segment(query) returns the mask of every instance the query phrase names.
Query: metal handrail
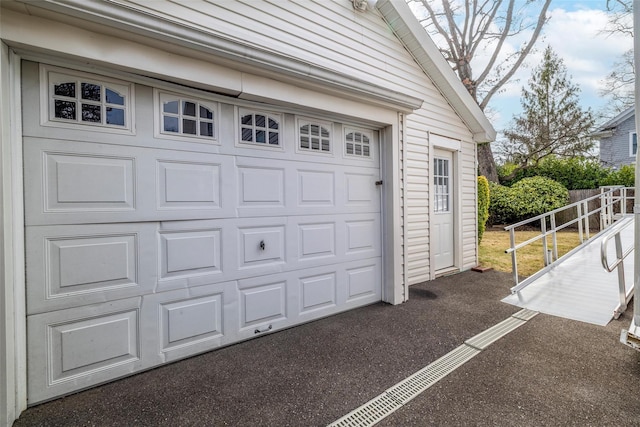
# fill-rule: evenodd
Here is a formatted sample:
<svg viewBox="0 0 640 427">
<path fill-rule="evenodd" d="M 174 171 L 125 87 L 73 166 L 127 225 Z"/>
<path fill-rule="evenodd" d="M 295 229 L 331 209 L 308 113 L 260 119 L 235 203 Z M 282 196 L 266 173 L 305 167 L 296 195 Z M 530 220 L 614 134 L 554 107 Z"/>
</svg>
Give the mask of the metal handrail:
<svg viewBox="0 0 640 427">
<path fill-rule="evenodd" d="M 601 245 L 601 262 L 605 270 L 612 273 L 615 268 L 618 274 L 619 296 L 619 304 L 614 310 L 614 318 L 617 318 L 625 311 L 633 293 L 634 286 L 633 282 L 628 292 L 626 289 L 626 284 L 624 268 L 624 259 L 634 251 L 634 243 L 623 252 L 621 237 L 621 232 L 630 225 L 634 224 L 633 220 L 613 225 L 608 235 L 603 238 Z M 615 244 L 616 260 L 613 265 L 609 265 L 607 249 L 608 242 L 613 238 L 615 239 Z"/>
<path fill-rule="evenodd" d="M 541 219 L 547 216 L 553 215 L 572 208 L 577 205 L 587 203 L 593 200 L 600 199 L 607 195 L 612 195 L 617 191 L 632 189 L 631 188 L 619 186 L 613 186 L 611 187 L 602 187 L 603 192 L 601 193 L 559 208 L 552 210 L 531 218 L 504 227 L 505 230 L 509 230 L 513 228 L 516 228 Z M 607 205 L 612 205 L 623 200 L 624 198 L 631 199 L 634 197 L 626 197 L 626 190 L 623 195 L 617 196 L 617 198 Z M 603 209 L 604 205 L 589 213 L 595 213 Z M 578 221 L 577 217 L 574 221 Z M 609 190 L 605 189 L 609 188 Z"/>
<path fill-rule="evenodd" d="M 618 253 L 618 240 L 620 240 L 620 232 L 624 229 L 633 224 L 632 220 L 631 222 L 627 222 L 616 224 L 610 229 L 610 234 L 604 237 L 601 244 L 601 261 L 605 270 L 611 272 L 618 267 L 629 254 L 634 251 L 634 247 L 632 244 L 625 252 Z M 608 262 L 607 246 L 612 237 L 616 239 L 616 262 L 611 266 Z M 620 248 L 621 246 L 621 240 L 620 242 Z"/>
<path fill-rule="evenodd" d="M 588 221 L 594 214 L 600 214 L 600 232 L 612 225 L 616 218 L 614 213 L 616 205 L 620 214 L 625 215 L 627 200 L 635 199 L 635 195 L 630 197 L 627 193 L 628 188 L 620 186 L 602 187 L 601 193 L 519 222 L 505 227 L 505 231 L 510 231 L 510 246 L 505 252 L 512 255 L 512 270 L 515 286 L 511 288 L 511 293 L 516 293 L 545 273 L 552 267 L 574 253 L 586 244 L 586 240 L 590 239 L 591 228 Z M 542 239 L 542 251 L 544 266 L 541 270 L 522 280 L 518 276 L 517 251 L 530 244 Z M 577 223 L 580 243 L 577 247 L 560 257 L 558 256 L 557 243 L 557 232 L 562 230 Z M 530 224 L 537 221 L 540 223 L 540 234 L 516 245 L 515 233 L 517 228 Z M 575 210 L 576 217 L 560 225 L 556 225 L 556 214 L 564 212 Z M 600 200 L 600 206 L 589 211 L 589 202 Z M 548 248 L 547 236 L 551 236 L 551 249 Z"/>
</svg>

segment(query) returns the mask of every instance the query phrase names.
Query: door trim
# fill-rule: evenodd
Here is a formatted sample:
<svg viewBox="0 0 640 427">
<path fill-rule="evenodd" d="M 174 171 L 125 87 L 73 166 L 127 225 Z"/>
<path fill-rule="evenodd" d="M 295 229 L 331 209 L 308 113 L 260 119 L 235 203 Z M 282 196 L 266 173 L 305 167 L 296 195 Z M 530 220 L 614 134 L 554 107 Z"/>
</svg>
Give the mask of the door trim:
<svg viewBox="0 0 640 427">
<path fill-rule="evenodd" d="M 461 223 L 461 206 L 462 178 L 460 165 L 461 157 L 461 141 L 454 139 L 430 133 L 429 138 L 429 214 L 430 218 L 429 225 L 429 232 L 430 240 L 434 235 L 433 219 L 435 214 L 432 199 L 433 194 L 435 194 L 435 187 L 432 179 L 432 164 L 437 151 L 443 151 L 452 153 L 452 173 L 454 180 L 453 187 L 454 197 L 452 198 L 453 210 L 453 225 L 454 235 L 453 250 L 454 254 L 453 265 L 439 270 L 435 269 L 435 255 L 431 244 L 429 254 L 429 267 L 431 281 L 437 277 L 460 271 L 462 260 L 461 250 L 462 246 Z"/>
<path fill-rule="evenodd" d="M 0 394 L 0 413 L 5 414 L 2 420 L 10 425 L 27 406 L 26 367 L 26 312 L 25 289 L 24 222 L 23 196 L 21 100 L 21 57 L 5 44 L 1 43 L 0 75 L 2 76 L 2 86 L 6 95 L 1 98 L 2 123 L 0 137 L 0 154 L 1 191 L 0 214 L 3 230 L 0 240 L 2 257 L 0 267 L 3 283 L 0 293 L 0 313 L 5 321 L 0 337 L 1 364 L 0 369 L 7 379 Z"/>
</svg>

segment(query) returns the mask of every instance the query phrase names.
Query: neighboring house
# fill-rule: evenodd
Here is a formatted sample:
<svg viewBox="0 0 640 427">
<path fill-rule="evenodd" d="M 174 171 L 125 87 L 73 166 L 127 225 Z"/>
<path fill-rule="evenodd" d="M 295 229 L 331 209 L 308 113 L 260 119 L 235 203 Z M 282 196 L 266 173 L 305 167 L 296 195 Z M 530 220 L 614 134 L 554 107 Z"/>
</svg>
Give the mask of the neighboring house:
<svg viewBox="0 0 640 427">
<path fill-rule="evenodd" d="M 476 208 L 476 143 L 494 140 L 495 131 L 459 81 L 404 1 L 352 2 L 348 0 L 289 2 L 94 0 L 4 0 L 0 3 L 2 206 L 0 314 L 4 320 L 0 334 L 0 411 L 9 423 L 27 406 L 202 352 L 377 301 L 399 304 L 407 300 L 409 285 L 475 266 L 478 260 Z"/>
<path fill-rule="evenodd" d="M 612 167 L 617 169 L 624 165 L 635 164 L 636 160 L 637 144 L 637 136 L 635 122 L 635 107 L 630 107 L 599 128 L 592 136 L 599 139 L 600 155 L 600 162 L 603 166 Z"/>
</svg>

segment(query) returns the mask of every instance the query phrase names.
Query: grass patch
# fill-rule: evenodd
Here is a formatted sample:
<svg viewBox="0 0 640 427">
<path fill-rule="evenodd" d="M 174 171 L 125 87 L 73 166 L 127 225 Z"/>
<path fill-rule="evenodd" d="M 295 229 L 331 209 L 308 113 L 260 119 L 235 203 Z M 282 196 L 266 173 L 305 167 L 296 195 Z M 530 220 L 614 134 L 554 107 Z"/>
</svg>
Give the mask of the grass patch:
<svg viewBox="0 0 640 427">
<path fill-rule="evenodd" d="M 492 267 L 496 270 L 506 272 L 512 272 L 511 254 L 504 253 L 510 247 L 509 232 L 501 230 L 487 230 L 484 234 L 479 249 L 479 254 L 480 264 L 484 267 Z M 526 277 L 531 275 L 544 267 L 543 258 L 543 251 L 542 238 L 517 251 L 518 265 L 518 272 L 519 276 Z M 558 257 L 562 256 L 580 244 L 578 232 L 563 231 L 557 233 Z M 540 234 L 538 231 L 516 231 L 516 243 L 520 243 Z M 548 249 L 552 247 L 552 243 L 551 236 L 547 236 Z"/>
</svg>

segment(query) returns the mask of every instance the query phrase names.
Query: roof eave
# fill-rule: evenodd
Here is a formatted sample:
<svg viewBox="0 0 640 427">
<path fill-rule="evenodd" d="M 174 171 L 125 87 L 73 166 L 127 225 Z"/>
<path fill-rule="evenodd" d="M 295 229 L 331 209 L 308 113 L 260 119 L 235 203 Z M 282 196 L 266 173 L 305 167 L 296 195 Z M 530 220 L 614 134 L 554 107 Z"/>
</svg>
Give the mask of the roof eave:
<svg viewBox="0 0 640 427">
<path fill-rule="evenodd" d="M 423 102 L 421 98 L 397 91 L 355 78 L 351 75 L 317 66 L 298 59 L 257 47 L 240 44 L 184 22 L 178 22 L 162 16 L 151 16 L 141 11 L 115 3 L 96 0 L 43 0 L 32 3 L 26 0 L 16 0 L 25 3 L 30 7 L 65 15 L 123 30 L 129 32 L 209 54 L 270 72 L 284 80 L 289 79 L 320 85 L 342 96 L 348 96 L 405 113 L 409 113 L 421 107 Z"/>
</svg>

